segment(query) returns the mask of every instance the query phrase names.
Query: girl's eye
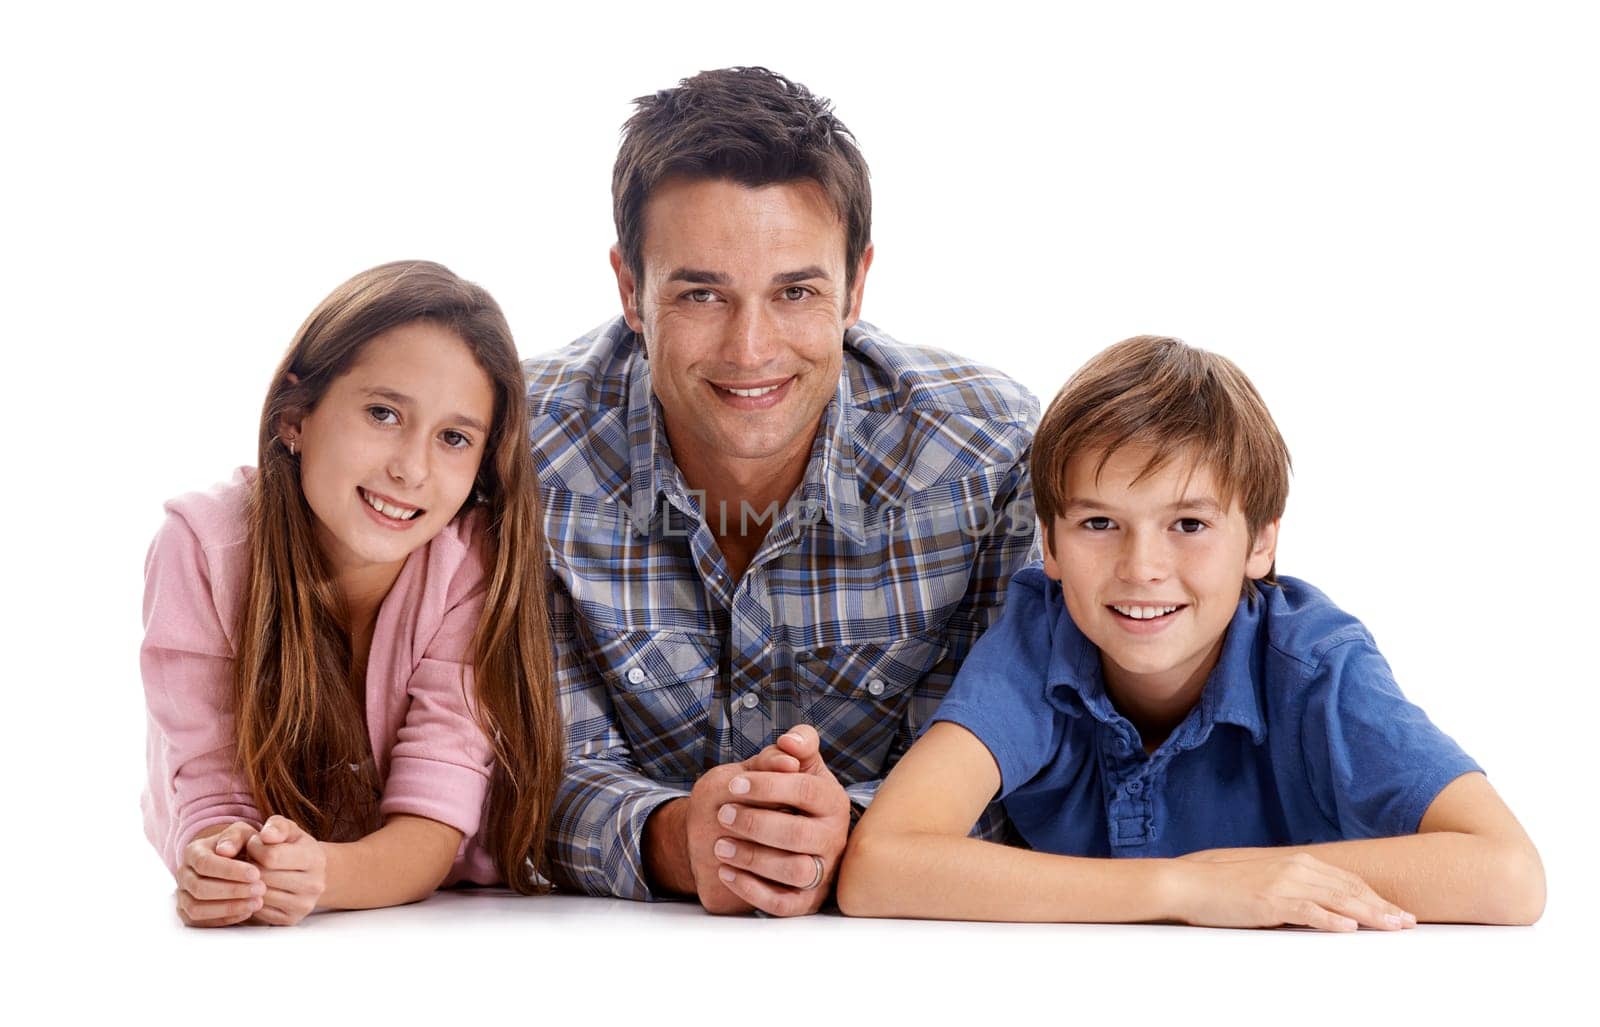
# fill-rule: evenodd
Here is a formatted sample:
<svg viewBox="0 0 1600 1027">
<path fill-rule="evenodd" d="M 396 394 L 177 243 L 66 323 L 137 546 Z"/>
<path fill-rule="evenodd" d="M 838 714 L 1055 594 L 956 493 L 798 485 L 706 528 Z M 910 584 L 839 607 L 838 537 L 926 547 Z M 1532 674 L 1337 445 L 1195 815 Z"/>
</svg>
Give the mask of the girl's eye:
<svg viewBox="0 0 1600 1027">
<path fill-rule="evenodd" d="M 783 295 L 785 299 L 795 302 L 803 300 L 810 294 L 810 290 L 801 286 L 790 286 L 784 290 Z"/>
<path fill-rule="evenodd" d="M 1110 529 L 1112 525 L 1111 519 L 1107 517 L 1093 517 L 1087 519 L 1083 522 L 1083 526 L 1091 531 L 1105 531 Z"/>
<path fill-rule="evenodd" d="M 1197 534 L 1204 530 L 1206 526 L 1204 522 L 1196 518 L 1182 518 L 1176 524 L 1178 531 L 1183 534 Z"/>
<path fill-rule="evenodd" d="M 441 439 L 451 448 L 455 448 L 460 449 L 469 447 L 472 443 L 470 437 L 456 430 L 445 430 L 441 435 Z"/>
<path fill-rule="evenodd" d="M 375 405 L 367 408 L 370 417 L 375 421 L 381 424 L 393 424 L 398 422 L 398 414 L 393 410 L 385 406 Z"/>
</svg>

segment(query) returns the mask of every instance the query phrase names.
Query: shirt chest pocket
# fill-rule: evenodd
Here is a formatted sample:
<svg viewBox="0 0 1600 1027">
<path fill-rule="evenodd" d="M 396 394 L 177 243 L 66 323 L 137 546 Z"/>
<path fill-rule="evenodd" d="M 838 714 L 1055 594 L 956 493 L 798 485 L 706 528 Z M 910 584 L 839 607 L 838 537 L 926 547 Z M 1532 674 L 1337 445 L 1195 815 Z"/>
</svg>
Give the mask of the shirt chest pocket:
<svg viewBox="0 0 1600 1027">
<path fill-rule="evenodd" d="M 591 656 L 607 687 L 618 728 L 625 737 L 637 764 L 649 776 L 662 780 L 693 780 L 701 774 L 706 741 L 707 712 L 716 688 L 719 652 L 716 640 L 686 633 L 631 632 L 596 632 Z"/>
<path fill-rule="evenodd" d="M 887 771 L 886 762 L 910 706 L 918 702 L 928 708 L 914 711 L 912 730 L 935 709 L 939 696 L 917 696 L 916 687 L 944 655 L 944 638 L 931 635 L 916 635 L 903 639 L 845 644 L 798 654 L 795 662 L 796 698 L 803 719 L 817 728 L 822 738 L 824 762 L 847 784 L 879 778 Z"/>
</svg>

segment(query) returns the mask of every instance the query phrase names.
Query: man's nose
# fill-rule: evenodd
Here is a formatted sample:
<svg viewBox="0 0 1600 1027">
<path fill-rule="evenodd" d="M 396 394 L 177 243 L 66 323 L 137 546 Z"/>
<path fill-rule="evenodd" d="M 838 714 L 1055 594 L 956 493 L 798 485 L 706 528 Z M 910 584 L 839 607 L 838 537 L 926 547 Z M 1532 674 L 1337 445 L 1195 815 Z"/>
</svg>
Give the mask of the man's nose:
<svg viewBox="0 0 1600 1027">
<path fill-rule="evenodd" d="M 726 323 L 722 356 L 731 365 L 743 368 L 758 368 L 768 364 L 777 352 L 778 342 L 776 327 L 764 303 L 738 303 Z"/>
</svg>

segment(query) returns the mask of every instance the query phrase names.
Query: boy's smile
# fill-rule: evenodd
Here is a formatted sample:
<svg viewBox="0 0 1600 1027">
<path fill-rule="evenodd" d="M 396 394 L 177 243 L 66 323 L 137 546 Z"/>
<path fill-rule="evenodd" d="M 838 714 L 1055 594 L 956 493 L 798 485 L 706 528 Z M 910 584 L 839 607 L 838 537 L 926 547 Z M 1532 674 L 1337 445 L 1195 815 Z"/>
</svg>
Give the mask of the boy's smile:
<svg viewBox="0 0 1600 1027">
<path fill-rule="evenodd" d="M 1131 444 L 1115 451 L 1096 475 L 1101 452 L 1078 454 L 1067 464 L 1067 501 L 1050 529 L 1045 572 L 1061 582 L 1068 611 L 1077 627 L 1100 649 L 1107 692 L 1120 710 L 1144 732 L 1147 727 L 1162 735 L 1178 723 L 1198 699 L 1221 648 L 1223 637 L 1236 609 L 1244 579 L 1263 577 L 1272 567 L 1278 523 L 1268 524 L 1253 541 L 1236 499 L 1222 505 L 1222 490 L 1208 466 L 1198 466 L 1182 455 L 1145 474 L 1152 450 Z"/>
</svg>

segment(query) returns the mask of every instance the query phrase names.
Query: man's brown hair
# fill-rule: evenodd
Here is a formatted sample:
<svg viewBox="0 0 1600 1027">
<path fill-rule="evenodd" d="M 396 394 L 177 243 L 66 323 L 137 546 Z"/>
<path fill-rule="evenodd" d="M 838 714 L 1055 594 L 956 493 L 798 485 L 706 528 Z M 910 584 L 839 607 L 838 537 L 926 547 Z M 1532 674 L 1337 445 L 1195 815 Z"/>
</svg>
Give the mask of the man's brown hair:
<svg viewBox="0 0 1600 1027">
<path fill-rule="evenodd" d="M 635 100 L 636 110 L 625 124 L 613 175 L 613 208 L 622 260 L 637 279 L 643 280 L 642 252 L 645 207 L 653 190 L 670 176 L 729 180 L 751 188 L 811 179 L 821 187 L 845 230 L 846 292 L 852 287 L 859 263 L 871 239 L 871 198 L 868 169 L 848 128 L 832 114 L 830 101 L 762 67 L 735 67 L 701 72 L 676 86 Z"/>
<path fill-rule="evenodd" d="M 1153 454 L 1139 476 L 1149 475 L 1175 458 L 1191 460 L 1210 469 L 1224 494 L 1216 498 L 1226 506 L 1237 496 L 1253 542 L 1261 528 L 1282 516 L 1287 498 L 1291 463 L 1288 450 L 1263 400 L 1245 374 L 1230 360 L 1172 338 L 1146 335 L 1117 342 L 1091 359 L 1068 380 L 1045 411 L 1034 440 L 1030 465 L 1035 504 L 1049 546 L 1053 522 L 1065 506 L 1068 462 L 1079 454 L 1098 454 L 1097 476 L 1113 452 L 1128 444 L 1147 447 Z"/>
</svg>

